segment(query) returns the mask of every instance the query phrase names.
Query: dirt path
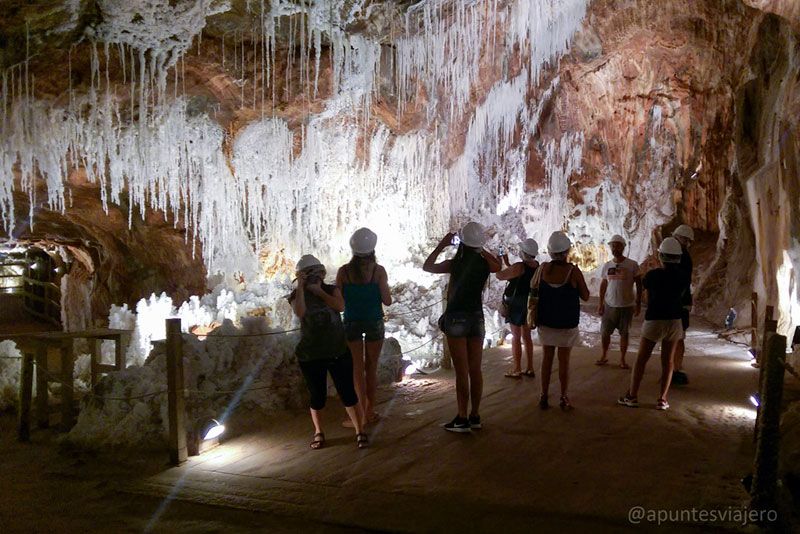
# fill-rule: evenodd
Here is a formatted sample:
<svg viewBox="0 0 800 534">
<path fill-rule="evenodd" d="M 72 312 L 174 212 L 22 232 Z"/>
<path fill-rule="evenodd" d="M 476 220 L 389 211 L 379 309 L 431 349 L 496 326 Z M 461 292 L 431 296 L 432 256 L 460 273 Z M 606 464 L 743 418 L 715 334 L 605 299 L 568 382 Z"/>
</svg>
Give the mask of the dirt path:
<svg viewBox="0 0 800 534">
<path fill-rule="evenodd" d="M 453 376 L 448 370 L 417 377 L 381 391 L 384 420 L 371 431 L 373 447 L 358 452 L 351 432 L 339 426 L 345 413 L 333 398 L 325 415 L 328 446 L 321 451 L 309 451 L 310 423 L 305 412 L 286 413 L 226 441 L 222 446 L 176 469 L 165 469 L 163 454 L 93 455 L 56 449 L 49 434 L 38 433 L 34 444 L 23 447 L 9 437 L 13 420 L 4 417 L 1 458 L 2 494 L 14 497 L 0 501 L 0 513 L 11 530 L 108 531 L 142 531 L 155 516 L 154 531 L 192 532 L 260 530 L 327 531 L 358 529 L 397 531 L 441 531 L 462 528 L 472 531 L 529 531 L 536 527 L 574 531 L 600 526 L 606 531 L 629 530 L 628 511 L 636 505 L 648 510 L 671 509 L 739 510 L 748 498 L 738 480 L 751 468 L 753 411 L 747 398 L 755 389 L 757 375 L 742 348 L 718 341 L 713 334 L 696 329 L 688 343 L 687 367 L 691 385 L 672 391 L 668 413 L 654 410 L 659 366 L 652 360 L 641 392 L 641 409 L 617 407 L 615 400 L 626 388 L 630 373 L 613 366 L 595 367 L 596 351 L 583 348 L 573 352 L 570 395 L 577 409 L 570 413 L 536 408 L 540 380 L 503 378 L 511 352 L 506 346 L 485 352 L 484 429 L 464 436 L 447 433 L 439 425 L 454 416 Z M 671 525 L 670 530 L 694 530 L 707 527 L 735 529 L 734 523 Z M 550 399 L 557 400 L 558 384 L 555 374 Z"/>
</svg>

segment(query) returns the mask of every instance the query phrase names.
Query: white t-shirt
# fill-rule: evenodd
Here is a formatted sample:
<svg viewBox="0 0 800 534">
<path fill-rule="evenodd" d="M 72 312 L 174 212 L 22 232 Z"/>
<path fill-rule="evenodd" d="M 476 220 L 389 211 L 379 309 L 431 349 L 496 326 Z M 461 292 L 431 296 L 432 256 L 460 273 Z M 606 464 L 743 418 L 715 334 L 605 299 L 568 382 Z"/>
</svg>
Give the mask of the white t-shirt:
<svg viewBox="0 0 800 534">
<path fill-rule="evenodd" d="M 625 258 L 620 264 L 613 260 L 609 261 L 604 264 L 601 275 L 602 279 L 607 280 L 608 284 L 605 296 L 605 305 L 613 307 L 631 307 L 635 305 L 634 282 L 635 277 L 639 274 L 639 265 L 634 261 L 629 258 Z"/>
</svg>

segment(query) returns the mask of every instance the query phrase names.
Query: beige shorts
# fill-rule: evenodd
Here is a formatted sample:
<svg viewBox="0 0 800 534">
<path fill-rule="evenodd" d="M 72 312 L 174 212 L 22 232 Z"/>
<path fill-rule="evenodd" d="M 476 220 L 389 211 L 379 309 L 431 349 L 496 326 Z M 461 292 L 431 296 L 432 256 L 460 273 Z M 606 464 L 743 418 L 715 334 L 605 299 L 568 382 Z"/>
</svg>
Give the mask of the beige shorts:
<svg viewBox="0 0 800 534">
<path fill-rule="evenodd" d="M 643 324 L 641 337 L 657 343 L 664 340 L 669 341 L 677 341 L 683 338 L 684 333 L 681 321 L 681 319 L 670 319 L 666 320 L 645 320 Z"/>
<path fill-rule="evenodd" d="M 572 347 L 578 344 L 579 338 L 579 332 L 578 327 L 566 329 L 554 328 L 543 326 L 538 326 L 537 329 L 541 345 L 545 346 L 566 347 Z"/>
</svg>

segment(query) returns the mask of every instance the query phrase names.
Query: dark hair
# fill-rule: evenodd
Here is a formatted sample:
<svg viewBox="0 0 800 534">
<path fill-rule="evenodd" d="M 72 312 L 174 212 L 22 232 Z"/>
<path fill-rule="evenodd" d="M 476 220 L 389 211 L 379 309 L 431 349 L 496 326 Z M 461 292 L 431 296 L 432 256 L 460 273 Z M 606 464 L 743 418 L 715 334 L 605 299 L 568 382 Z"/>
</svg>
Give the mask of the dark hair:
<svg viewBox="0 0 800 534">
<path fill-rule="evenodd" d="M 347 272 L 350 278 L 357 283 L 366 283 L 369 279 L 369 269 L 377 263 L 375 253 L 374 251 L 367 255 L 363 256 L 353 255 L 351 259 L 347 264 L 348 268 Z"/>
</svg>

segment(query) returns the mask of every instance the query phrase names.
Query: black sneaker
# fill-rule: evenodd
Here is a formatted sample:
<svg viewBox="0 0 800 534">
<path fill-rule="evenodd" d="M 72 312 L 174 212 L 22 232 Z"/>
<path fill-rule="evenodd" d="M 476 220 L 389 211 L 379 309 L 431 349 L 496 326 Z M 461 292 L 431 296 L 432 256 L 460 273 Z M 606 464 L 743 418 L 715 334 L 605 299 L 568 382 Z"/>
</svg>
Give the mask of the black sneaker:
<svg viewBox="0 0 800 534">
<path fill-rule="evenodd" d="M 548 399 L 546 395 L 540 395 L 540 399 L 539 400 L 538 405 L 540 409 L 545 410 L 549 409 L 549 404 Z"/>
<path fill-rule="evenodd" d="M 470 428 L 474 430 L 478 430 L 482 428 L 481 419 L 479 415 L 470 415 L 468 419 L 470 427 Z"/>
<path fill-rule="evenodd" d="M 471 427 L 469 419 L 456 416 L 451 422 L 444 425 L 445 430 L 453 432 L 466 433 L 471 431 Z"/>
</svg>

